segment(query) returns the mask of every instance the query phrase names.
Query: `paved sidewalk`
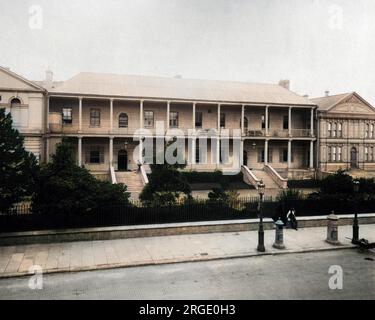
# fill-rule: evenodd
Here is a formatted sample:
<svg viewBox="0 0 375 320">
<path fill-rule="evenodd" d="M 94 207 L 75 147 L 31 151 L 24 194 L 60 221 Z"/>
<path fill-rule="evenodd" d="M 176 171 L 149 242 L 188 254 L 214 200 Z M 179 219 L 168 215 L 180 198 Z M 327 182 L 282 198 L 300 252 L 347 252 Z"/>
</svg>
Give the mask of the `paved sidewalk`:
<svg viewBox="0 0 375 320">
<path fill-rule="evenodd" d="M 44 273 L 92 270 L 121 267 L 193 261 L 198 261 L 262 255 L 256 251 L 257 239 L 257 231 L 248 231 L 250 232 L 197 234 L 111 240 L 22 245 L 14 246 L 0 246 L 0 278 L 27 275 L 31 265 L 38 265 L 42 267 Z M 327 232 L 325 227 L 306 228 L 297 230 L 285 229 L 284 238 L 286 249 L 282 250 L 272 248 L 275 234 L 275 230 L 265 230 L 265 238 L 266 254 L 279 254 L 340 249 L 353 247 L 347 238 L 352 236 L 352 226 L 339 226 L 339 238 L 342 245 L 336 246 L 330 245 L 324 241 Z M 375 224 L 360 226 L 360 236 L 375 242 Z"/>
</svg>

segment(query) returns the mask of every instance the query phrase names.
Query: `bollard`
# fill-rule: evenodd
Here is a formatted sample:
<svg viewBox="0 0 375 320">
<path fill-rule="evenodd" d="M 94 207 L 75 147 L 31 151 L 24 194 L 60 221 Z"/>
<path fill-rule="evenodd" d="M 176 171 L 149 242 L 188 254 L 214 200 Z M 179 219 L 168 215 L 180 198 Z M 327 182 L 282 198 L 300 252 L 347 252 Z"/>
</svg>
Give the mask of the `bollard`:
<svg viewBox="0 0 375 320">
<path fill-rule="evenodd" d="M 336 245 L 341 243 L 338 240 L 338 219 L 339 219 L 334 213 L 334 211 L 332 211 L 332 212 L 327 218 L 327 235 L 326 242 Z"/>
<path fill-rule="evenodd" d="M 275 237 L 275 241 L 273 245 L 274 248 L 280 249 L 284 249 L 285 247 L 284 243 L 283 242 L 283 228 L 284 224 L 281 220 L 280 218 L 275 222 L 276 228 Z"/>
</svg>

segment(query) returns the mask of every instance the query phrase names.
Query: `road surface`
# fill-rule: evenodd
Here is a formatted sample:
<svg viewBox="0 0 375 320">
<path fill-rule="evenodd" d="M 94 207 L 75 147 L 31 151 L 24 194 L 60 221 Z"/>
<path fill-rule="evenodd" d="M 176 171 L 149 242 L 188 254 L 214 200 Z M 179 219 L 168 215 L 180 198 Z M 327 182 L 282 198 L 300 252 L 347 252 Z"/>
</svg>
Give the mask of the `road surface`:
<svg viewBox="0 0 375 320">
<path fill-rule="evenodd" d="M 85 272 L 51 274 L 43 276 L 43 289 L 29 289 L 29 277 L 0 279 L 0 299 L 375 299 L 375 253 L 362 253 L 355 249 L 322 252 L 268 256 L 200 262 L 115 269 Z M 331 265 L 338 265 L 342 267 L 343 273 L 343 289 L 331 290 L 328 284 L 331 276 L 328 272 Z"/>
</svg>

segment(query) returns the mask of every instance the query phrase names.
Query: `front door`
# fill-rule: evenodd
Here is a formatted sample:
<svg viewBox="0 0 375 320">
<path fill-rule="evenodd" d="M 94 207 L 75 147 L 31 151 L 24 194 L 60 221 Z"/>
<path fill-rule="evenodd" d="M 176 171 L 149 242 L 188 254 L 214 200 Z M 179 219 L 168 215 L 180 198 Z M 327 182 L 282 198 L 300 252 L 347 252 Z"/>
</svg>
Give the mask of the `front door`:
<svg viewBox="0 0 375 320">
<path fill-rule="evenodd" d="M 356 168 L 358 167 L 357 156 L 357 149 L 354 147 L 351 148 L 350 157 L 350 162 L 351 168 Z"/>
<path fill-rule="evenodd" d="M 127 168 L 128 159 L 127 152 L 124 150 L 120 150 L 118 153 L 118 170 L 121 171 L 126 171 L 128 167 Z"/>
<path fill-rule="evenodd" d="M 247 151 L 244 150 L 243 153 L 243 165 L 246 166 L 247 166 L 247 159 L 248 161 Z"/>
</svg>

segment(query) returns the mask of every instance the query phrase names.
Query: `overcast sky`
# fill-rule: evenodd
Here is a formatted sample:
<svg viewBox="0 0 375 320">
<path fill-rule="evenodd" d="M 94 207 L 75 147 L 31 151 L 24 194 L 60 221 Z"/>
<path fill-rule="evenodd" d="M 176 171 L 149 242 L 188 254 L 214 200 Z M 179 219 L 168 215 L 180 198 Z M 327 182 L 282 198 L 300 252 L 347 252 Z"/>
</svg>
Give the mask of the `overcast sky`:
<svg viewBox="0 0 375 320">
<path fill-rule="evenodd" d="M 324 90 L 330 90 L 331 94 L 356 91 L 375 106 L 375 1 L 371 0 L 145 0 L 32 0 L 0 0 L 0 64 L 32 80 L 42 80 L 48 66 L 52 69 L 56 80 L 65 80 L 82 71 L 167 76 L 181 75 L 185 78 L 194 78 L 276 83 L 281 79 L 291 79 L 291 90 L 301 94 L 308 94 L 312 97 L 324 95 Z"/>
</svg>

